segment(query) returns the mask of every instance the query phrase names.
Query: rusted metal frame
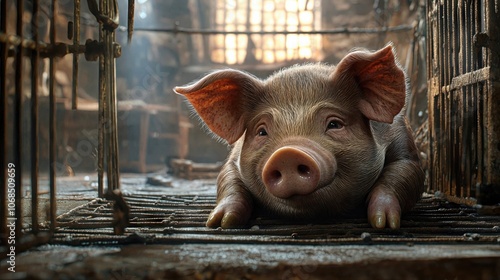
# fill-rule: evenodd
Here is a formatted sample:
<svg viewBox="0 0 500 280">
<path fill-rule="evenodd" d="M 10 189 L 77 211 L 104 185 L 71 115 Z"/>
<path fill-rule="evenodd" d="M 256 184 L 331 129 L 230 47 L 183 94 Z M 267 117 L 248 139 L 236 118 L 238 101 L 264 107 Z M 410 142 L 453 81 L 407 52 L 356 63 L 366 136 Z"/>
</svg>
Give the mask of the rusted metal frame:
<svg viewBox="0 0 500 280">
<path fill-rule="evenodd" d="M 32 13 L 31 30 L 33 38 L 36 44 L 35 49 L 31 51 L 31 199 L 32 233 L 37 234 L 39 230 L 38 219 L 38 186 L 39 164 L 39 147 L 38 134 L 39 136 L 38 127 L 39 123 L 38 112 L 38 97 L 39 69 L 39 56 L 38 45 L 39 39 L 38 20 L 40 4 L 38 0 L 34 0 L 32 4 Z"/>
<path fill-rule="evenodd" d="M 4 197 L 0 201 L 0 233 L 0 244 L 5 245 L 7 244 L 7 207 L 8 203 L 7 196 L 7 162 L 8 158 L 7 153 L 7 109 L 7 92 L 6 79 L 5 79 L 7 71 L 8 44 L 0 41 L 0 109 L 0 162 L 0 185 L 1 197 Z M 7 28 L 7 1 L 0 1 L 0 32 L 6 32 Z"/>
<path fill-rule="evenodd" d="M 498 116 L 500 113 L 500 77 L 495 77 L 486 83 L 488 87 L 485 96 L 485 115 L 487 122 L 485 126 L 486 134 L 491 137 L 485 137 L 486 146 L 484 150 L 486 151 L 484 162 L 486 163 L 485 172 L 485 183 L 494 188 L 495 197 L 496 203 L 500 202 L 500 149 L 498 148 L 500 145 L 500 121 Z M 492 0 L 485 0 L 485 9 L 487 12 L 487 17 L 485 21 L 486 29 L 490 42 L 485 50 L 487 55 L 487 64 L 498 69 L 500 62 L 500 58 L 498 54 L 500 53 L 500 14 L 498 1 Z"/>
<path fill-rule="evenodd" d="M 78 87 L 79 59 L 79 54 L 75 53 L 74 52 L 73 57 L 72 88 L 72 109 L 75 110 L 77 109 Z M 79 46 L 80 42 L 80 0 L 74 0 L 74 8 L 73 23 L 74 21 L 73 28 L 73 46 L 75 47 Z"/>
<path fill-rule="evenodd" d="M 40 57 L 44 58 L 53 57 L 62 57 L 70 53 L 75 54 L 81 54 L 85 53 L 86 56 L 90 56 L 100 52 L 100 48 L 93 48 L 92 42 L 88 42 L 84 45 L 69 45 L 64 43 L 58 42 L 54 45 L 41 42 L 36 42 L 30 39 L 24 38 L 14 35 L 8 35 L 0 31 L 0 42 L 4 42 L 9 44 L 12 46 L 19 46 L 25 49 L 33 50 L 37 47 Z M 9 56 L 14 56 L 14 51 L 8 53 Z"/>
<path fill-rule="evenodd" d="M 456 177 L 457 173 L 455 161 L 457 150 L 456 152 L 457 131 L 459 128 L 458 122 L 456 114 L 458 105 L 456 99 L 451 93 L 447 93 L 447 102 L 445 114 L 446 116 L 448 127 L 447 131 L 448 137 L 448 145 L 446 145 L 447 155 L 447 161 L 442 167 L 443 169 L 448 171 L 448 179 L 446 187 L 448 193 L 454 196 L 457 196 L 456 188 L 457 184 Z M 448 1 L 450 6 L 451 20 L 451 30 L 450 41 L 447 48 L 452 50 L 449 56 L 451 59 L 449 66 L 451 66 L 446 81 L 449 82 L 459 73 L 459 55 L 460 41 L 459 34 L 460 30 L 458 14 L 458 1 Z"/>
<path fill-rule="evenodd" d="M 14 210 L 16 219 L 15 224 L 16 239 L 19 240 L 22 236 L 22 181 L 23 161 L 22 157 L 23 129 L 22 123 L 23 101 L 23 69 L 24 49 L 19 46 L 16 53 L 15 60 L 15 82 L 14 105 L 14 113 L 13 124 L 14 128 L 13 147 L 13 161 L 15 165 L 15 212 Z M 17 5 L 16 32 L 19 37 L 23 37 L 24 31 L 23 19 L 24 7 L 24 1 L 18 1 Z"/>
<path fill-rule="evenodd" d="M 102 2 L 100 0 L 99 6 L 96 0 L 87 0 L 89 11 L 95 16 L 101 27 L 107 30 L 113 31 L 119 26 L 118 13 L 118 5 L 117 1 L 112 1 L 104 6 L 101 5 Z M 104 2 L 107 3 L 109 2 Z"/>
<path fill-rule="evenodd" d="M 117 113 L 115 59 L 119 54 L 119 46 L 115 44 L 115 32 L 113 27 L 100 19 L 105 18 L 118 20 L 117 0 L 100 0 L 99 5 L 101 9 L 100 16 L 95 15 L 100 24 L 99 39 L 103 44 L 106 51 L 99 57 L 99 129 L 98 136 L 99 140 L 98 149 L 98 191 L 100 196 L 114 201 L 113 222 L 114 234 L 123 234 L 129 221 L 128 211 L 128 207 L 119 192 L 120 187 L 118 157 Z M 107 166 L 107 190 L 104 192 L 103 180 L 104 168 L 104 160 L 106 160 Z M 89 9 L 91 1 L 89 1 Z"/>
<path fill-rule="evenodd" d="M 36 44 L 33 40 L 20 37 L 20 36 L 9 34 L 7 34 L 4 30 L 0 31 L 0 42 L 9 44 L 9 45 L 13 46 L 17 46 L 21 45 L 23 48 L 28 49 L 34 49 Z M 38 42 L 38 47 L 42 49 L 47 49 L 49 45 L 42 43 L 44 42 Z M 9 53 L 12 57 L 14 54 L 14 52 L 10 53 Z"/>
<path fill-rule="evenodd" d="M 443 65 L 449 65 L 447 60 L 445 44 L 448 44 L 448 37 L 449 35 L 447 25 L 443 23 L 448 20 L 448 16 L 447 12 L 449 8 L 442 3 L 440 6 L 440 10 L 438 18 L 438 32 L 437 37 L 439 41 L 437 58 L 438 62 L 438 77 L 439 75 L 438 84 L 440 88 L 445 80 L 445 76 L 449 70 L 449 69 Z M 435 106 L 435 116 L 437 127 L 437 140 L 436 147 L 442 147 L 448 143 L 445 142 L 446 138 L 446 125 L 443 112 L 445 109 L 445 95 L 440 95 Z M 445 150 L 437 148 L 436 151 L 438 159 L 434 168 L 436 174 L 437 174 L 435 182 L 436 190 L 446 193 L 446 190 L 444 189 L 446 176 L 447 174 L 441 169 L 445 164 Z"/>
<path fill-rule="evenodd" d="M 98 143 L 97 162 L 98 184 L 98 196 L 103 199 L 104 195 L 104 152 L 105 154 L 104 142 L 106 139 L 105 134 L 107 125 L 106 113 L 108 109 L 106 103 L 107 95 L 106 93 L 107 89 L 106 84 L 105 69 L 104 54 L 99 54 L 99 83 L 98 106 Z M 102 23 L 99 23 L 99 42 L 104 42 L 104 33 Z M 104 6 L 103 0 L 100 0 L 99 4 L 100 8 Z"/>
<path fill-rule="evenodd" d="M 127 29 L 127 35 L 128 43 L 130 43 L 131 42 L 134 28 L 134 23 L 135 5 L 135 1 L 133 0 L 128 0 L 128 10 Z"/>
<path fill-rule="evenodd" d="M 431 97 L 433 101 L 432 113 L 431 119 L 433 124 L 430 128 L 433 139 L 432 144 L 430 145 L 432 153 L 432 157 L 430 169 L 434 175 L 431 181 L 431 186 L 434 190 L 443 192 L 441 183 L 443 179 L 444 175 L 439 169 L 440 164 L 442 160 L 442 151 L 437 147 L 441 147 L 441 137 L 443 130 L 439 109 L 441 106 L 443 95 Z M 436 5 L 436 12 L 432 14 L 436 22 L 436 27 L 433 38 L 432 38 L 436 43 L 434 57 L 435 62 L 432 64 L 436 67 L 433 72 L 435 79 L 435 84 L 434 93 L 441 87 L 444 73 L 442 70 L 442 59 L 443 45 L 445 41 L 445 36 L 442 36 L 444 27 L 442 21 L 444 16 L 443 11 L 443 4 L 436 1 L 428 0 L 430 1 L 429 5 Z"/>
<path fill-rule="evenodd" d="M 111 64 L 110 71 L 110 85 L 111 93 L 110 97 L 111 105 L 110 110 L 113 127 L 112 128 L 111 150 L 112 154 L 110 156 L 113 163 L 113 171 L 114 181 L 113 190 L 119 190 L 120 188 L 119 156 L 118 125 L 118 113 L 116 83 L 116 57 L 118 56 L 117 49 L 119 47 L 116 43 L 116 33 L 113 31 L 110 35 L 111 42 L 109 46 L 110 55 L 109 59 Z M 113 0 L 114 4 L 119 0 Z"/>
<path fill-rule="evenodd" d="M 440 87 L 446 80 L 448 75 L 450 64 L 448 60 L 448 55 L 450 40 L 449 38 L 450 32 L 446 23 L 450 21 L 449 17 L 450 5 L 451 0 L 446 2 L 440 7 L 439 30 L 438 38 L 442 38 L 442 43 L 438 45 L 440 46 L 440 52 L 438 56 L 440 62 L 438 71 L 440 76 L 439 85 Z M 447 135 L 448 129 L 447 120 L 445 117 L 445 112 L 447 112 L 446 99 L 446 95 L 441 95 L 438 100 L 440 101 L 436 105 L 435 112 L 437 112 L 437 122 L 439 123 L 438 138 L 438 147 L 446 147 L 448 144 L 448 139 Z M 439 190 L 445 193 L 448 191 L 444 187 L 448 185 L 448 173 L 442 169 L 446 164 L 447 149 L 437 149 L 439 158 L 438 164 L 436 166 L 436 172 L 440 177 L 435 182 Z"/>
<path fill-rule="evenodd" d="M 474 164 L 476 168 L 474 181 L 471 185 L 471 195 L 477 196 L 476 185 L 482 181 L 483 171 L 483 157 L 482 153 L 483 149 L 483 115 L 482 110 L 483 104 L 484 84 L 475 84 L 474 87 L 475 88 L 473 96 L 475 109 L 474 112 L 474 118 L 476 121 L 475 140 L 476 156 Z M 476 6 L 475 15 L 477 22 L 475 30 L 475 34 L 484 33 L 484 16 L 481 10 L 484 5 L 477 4 Z M 482 48 L 476 46 L 477 49 L 474 51 L 475 57 L 475 69 L 480 69 L 484 67 L 483 56 L 483 52 Z M 478 3 L 483 3 L 483 1 L 478 0 Z"/>
<path fill-rule="evenodd" d="M 462 193 L 462 197 L 471 197 L 473 194 L 472 190 L 475 184 L 473 181 L 473 167 L 477 153 L 475 142 L 477 138 L 475 134 L 474 126 L 477 120 L 475 112 L 477 108 L 474 98 L 474 94 L 477 89 L 477 83 L 466 87 L 467 93 L 465 97 L 465 104 L 464 108 L 466 116 L 464 128 L 464 132 L 462 154 L 462 164 L 463 180 L 466 184 L 463 192 Z M 469 13 L 470 20 L 468 21 L 469 27 L 469 34 L 477 34 L 477 24 L 479 20 L 477 10 L 480 8 L 478 0 L 475 0 L 468 4 L 469 6 Z M 470 72 L 477 69 L 477 52 L 475 46 L 474 48 L 473 36 L 468 36 L 468 52 L 471 55 L 467 56 L 467 71 Z"/>
<path fill-rule="evenodd" d="M 443 94 L 447 93 L 452 92 L 463 87 L 469 86 L 497 78 L 498 74 L 494 71 L 488 66 L 483 68 L 453 77 L 450 84 L 442 86 L 440 92 L 437 92 L 437 94 Z"/>
<path fill-rule="evenodd" d="M 496 68 L 489 68 L 493 65 L 499 65 L 497 51 L 490 48 L 498 48 L 498 38 L 500 21 L 495 1 L 486 1 L 470 1 L 464 2 L 444 1 L 440 3 L 446 9 L 440 10 L 439 25 L 440 36 L 432 35 L 432 40 L 444 37 L 441 52 L 437 59 L 442 67 L 438 82 L 439 91 L 433 91 L 430 102 L 434 106 L 430 109 L 432 121 L 437 121 L 430 130 L 432 143 L 438 142 L 439 146 L 435 152 L 438 159 L 431 161 L 431 180 L 437 185 L 443 185 L 439 189 L 448 190 L 448 194 L 460 198 L 475 195 L 475 186 L 489 186 L 494 188 L 499 185 L 500 153 L 497 148 L 500 141 L 496 135 L 500 129 L 498 121 L 500 102 L 497 98 L 499 89 L 498 74 Z M 430 84 L 436 83 L 434 78 L 430 78 Z M 437 178 L 444 173 L 442 179 Z M 488 180 L 498 180 L 493 183 Z M 492 192 L 499 192 L 493 188 Z M 437 4 L 428 2 L 429 5 Z M 435 177 L 432 172 L 437 172 Z"/>
<path fill-rule="evenodd" d="M 307 35 L 324 35 L 347 34 L 374 34 L 392 32 L 403 32 L 412 31 L 415 27 L 412 25 L 398 25 L 400 26 L 377 28 L 338 28 L 327 30 L 299 31 L 300 30 L 294 31 L 228 31 L 205 29 L 196 29 L 180 27 L 176 26 L 172 28 L 158 29 L 160 28 L 135 28 L 136 31 L 160 32 L 164 33 L 185 34 L 194 35 L 192 34 L 205 35 L 289 35 L 293 34 L 300 35 L 302 34 Z"/>
<path fill-rule="evenodd" d="M 118 139 L 117 132 L 118 128 L 117 121 L 117 111 L 116 88 L 115 82 L 116 78 L 115 67 L 115 31 L 104 28 L 104 44 L 106 49 L 104 58 L 107 78 L 106 80 L 109 86 L 108 88 L 107 101 L 109 111 L 107 115 L 109 125 L 108 128 L 108 140 L 107 145 L 108 151 L 106 160 L 108 165 L 107 180 L 108 178 L 108 188 L 107 192 L 110 193 L 114 190 L 119 188 L 120 184 L 119 177 L 119 168 Z M 104 10 L 107 15 L 114 18 L 118 16 L 111 13 L 118 13 L 114 8 L 117 0 L 106 0 L 104 3 Z"/>
<path fill-rule="evenodd" d="M 49 208 L 50 230 L 51 235 L 55 231 L 56 225 L 56 212 L 57 208 L 56 195 L 56 164 L 57 156 L 56 143 L 57 139 L 56 130 L 56 113 L 55 80 L 55 59 L 52 55 L 49 59 Z M 49 31 L 50 43 L 52 45 L 56 44 L 56 10 L 57 0 L 52 0 L 50 16 L 50 27 Z"/>
<path fill-rule="evenodd" d="M 464 133 L 468 120 L 466 119 L 467 113 L 466 103 L 465 101 L 468 94 L 468 87 L 464 87 L 458 90 L 458 94 L 454 96 L 457 105 L 455 118 L 457 121 L 455 135 L 454 161 L 456 173 L 455 178 L 456 183 L 455 185 L 457 197 L 464 197 L 465 189 L 468 184 L 465 180 L 464 176 L 465 174 L 464 166 L 462 162 L 467 151 L 464 151 L 464 139 L 465 133 Z M 468 46 L 470 36 L 469 21 L 473 19 L 468 17 L 467 12 L 469 3 L 463 3 L 466 1 L 459 1 L 457 14 L 458 18 L 457 23 L 459 26 L 459 32 L 458 37 L 460 49 L 458 56 L 458 63 L 460 74 L 468 72 L 468 56 L 471 56 L 468 52 L 469 47 Z"/>
<path fill-rule="evenodd" d="M 434 120 L 436 97 L 433 93 L 435 92 L 438 77 L 434 76 L 437 69 L 437 57 L 438 41 L 436 37 L 437 35 L 437 17 L 439 9 L 437 7 L 437 3 L 431 0 L 427 0 L 425 6 L 426 12 L 427 30 L 427 36 L 426 45 L 427 51 L 426 53 L 427 67 L 426 71 L 428 79 L 427 83 L 428 85 L 428 112 L 429 116 L 428 119 L 429 147 L 428 182 L 427 191 L 430 192 L 435 185 L 434 181 L 436 176 L 434 169 L 435 153 L 436 141 L 435 118 Z"/>
</svg>

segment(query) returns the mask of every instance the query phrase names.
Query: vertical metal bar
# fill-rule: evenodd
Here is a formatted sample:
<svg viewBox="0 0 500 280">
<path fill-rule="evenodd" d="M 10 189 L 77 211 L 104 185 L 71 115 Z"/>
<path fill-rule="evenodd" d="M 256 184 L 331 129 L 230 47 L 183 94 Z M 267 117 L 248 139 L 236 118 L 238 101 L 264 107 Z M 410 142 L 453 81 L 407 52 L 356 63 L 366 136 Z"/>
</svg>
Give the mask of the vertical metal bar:
<svg viewBox="0 0 500 280">
<path fill-rule="evenodd" d="M 23 168 L 22 166 L 23 162 L 22 157 L 22 145 L 23 141 L 22 132 L 22 112 L 23 108 L 22 104 L 23 100 L 23 62 L 24 50 L 21 44 L 18 48 L 15 59 L 15 84 L 14 107 L 14 135 L 13 144 L 14 158 L 13 160 L 16 167 L 15 180 L 15 205 L 16 227 L 16 238 L 20 239 L 22 232 L 22 173 Z M 17 11 L 16 28 L 17 36 L 23 39 L 23 26 L 24 1 L 17 1 Z"/>
<path fill-rule="evenodd" d="M 115 48 L 116 34 L 114 30 L 111 35 L 110 50 L 110 56 L 109 58 L 111 63 L 110 74 L 111 86 L 110 84 L 111 94 L 110 92 L 111 100 L 111 116 L 113 125 L 112 136 L 112 158 L 114 168 L 113 172 L 114 180 L 113 190 L 120 189 L 120 183 L 119 160 L 118 135 L 118 120 L 117 116 L 118 112 L 116 94 L 116 79 Z M 112 1 L 118 1 L 114 0 Z"/>
<path fill-rule="evenodd" d="M 497 203 L 500 202 L 500 195 L 498 195 L 500 187 L 500 138 L 499 134 L 500 128 L 500 121 L 498 117 L 500 110 L 500 78 L 496 76 L 487 81 L 487 88 L 485 96 L 485 107 L 486 135 L 495 135 L 498 137 L 487 137 L 485 142 L 486 146 L 484 150 L 486 151 L 485 160 L 485 183 L 492 187 L 490 199 Z M 500 51 L 500 47 L 498 43 L 500 39 L 500 3 L 496 0 L 487 0 L 485 5 L 486 15 L 486 28 L 490 41 L 489 47 L 486 52 L 487 56 L 486 64 L 492 68 L 496 68 L 500 63 L 500 58 L 498 54 Z"/>
<path fill-rule="evenodd" d="M 104 56 L 102 53 L 99 57 L 99 97 L 98 130 L 98 153 L 97 157 L 98 181 L 98 194 L 100 198 L 104 197 L 104 146 L 106 126 L 107 126 L 105 115 L 106 109 L 106 92 L 105 71 L 105 67 Z M 104 37 L 103 24 L 99 22 L 99 42 L 103 43 Z M 99 7 L 104 7 L 104 0 L 100 0 Z"/>
<path fill-rule="evenodd" d="M 35 42 L 35 48 L 31 53 L 31 200 L 32 229 L 34 233 L 38 233 L 38 180 L 39 168 L 38 123 L 38 91 L 39 73 L 38 69 L 39 65 L 39 45 L 38 22 L 39 0 L 34 0 L 32 10 L 32 20 L 31 22 L 33 38 Z"/>
<path fill-rule="evenodd" d="M 434 107 L 434 97 L 432 93 L 434 92 L 434 68 L 433 58 L 435 55 L 435 47 L 434 49 L 435 41 L 434 43 L 435 37 L 434 33 L 435 27 L 435 20 L 433 15 L 435 15 L 435 4 L 431 3 L 427 0 L 425 4 L 425 13 L 426 17 L 425 19 L 427 23 L 426 28 L 426 33 L 428 34 L 426 42 L 426 46 L 427 50 L 426 54 L 427 70 L 426 68 L 427 78 L 427 83 L 428 91 L 427 95 L 428 101 L 428 124 L 429 144 L 428 167 L 428 171 L 429 177 L 428 182 L 427 191 L 433 190 L 433 184 L 434 174 L 432 170 L 433 166 L 432 162 L 434 159 L 433 152 L 434 132 L 433 121 L 432 121 L 434 114 L 433 105 Z"/>
<path fill-rule="evenodd" d="M 78 85 L 79 61 L 79 54 L 74 52 L 73 57 L 73 65 L 72 88 L 72 109 L 75 110 L 77 109 Z M 74 17 L 73 40 L 73 47 L 78 48 L 80 41 L 80 0 L 74 0 Z"/>
<path fill-rule="evenodd" d="M 128 16 L 127 25 L 128 43 L 130 43 L 131 42 L 134 28 L 134 23 L 135 5 L 135 1 L 133 0 L 129 0 L 128 3 Z"/>
<path fill-rule="evenodd" d="M 440 126 L 439 147 L 443 147 L 440 150 L 440 159 L 438 169 L 439 174 L 443 174 L 441 179 L 439 182 L 440 190 L 446 194 L 448 190 L 444 187 L 448 185 L 448 172 L 442 167 L 446 166 L 447 154 L 447 150 L 449 146 L 448 139 L 448 129 L 446 115 L 447 110 L 446 103 L 446 93 L 440 93 L 440 101 L 436 109 L 438 112 Z M 440 88 L 448 82 L 449 63 L 452 63 L 448 60 L 449 56 L 450 41 L 449 38 L 450 34 L 447 23 L 450 21 L 449 16 L 449 11 L 451 11 L 449 1 L 444 1 L 446 6 L 441 8 L 442 17 L 440 17 L 440 22 L 441 26 L 440 31 L 440 37 L 444 38 L 443 44 L 440 44 L 441 48 L 440 59 L 441 62 L 439 70 L 442 76 L 440 83 Z"/>
<path fill-rule="evenodd" d="M 55 232 L 56 222 L 56 182 L 55 178 L 56 156 L 56 111 L 55 88 L 55 59 L 52 55 L 49 60 L 49 139 L 50 137 L 49 146 L 49 179 L 50 183 L 49 187 L 50 193 L 50 197 L 49 202 L 50 206 L 50 228 L 51 232 Z M 56 10 L 57 0 L 52 0 L 50 19 L 50 44 L 54 47 L 56 39 Z"/>
<path fill-rule="evenodd" d="M 476 134 L 477 136 L 476 141 L 477 159 L 476 163 L 477 169 L 473 195 L 477 198 L 476 186 L 482 182 L 483 178 L 483 136 L 484 131 L 483 128 L 484 123 L 483 122 L 484 115 L 483 114 L 483 103 L 484 85 L 480 84 L 475 94 L 475 103 L 476 109 L 475 111 L 477 123 L 476 122 L 477 127 Z M 485 24 L 484 25 L 485 18 L 484 20 L 485 15 L 483 10 L 485 5 L 483 0 L 478 0 L 479 2 L 476 13 L 478 20 L 477 33 L 486 31 L 484 30 Z M 478 49 L 477 59 L 478 67 L 484 67 L 484 60 L 482 47 Z"/>
<path fill-rule="evenodd" d="M 455 90 L 452 96 L 454 100 L 455 107 L 454 114 L 455 119 L 454 132 L 454 150 L 453 154 L 454 156 L 452 164 L 455 171 L 454 181 L 455 183 L 455 196 L 462 197 L 463 184 L 464 182 L 462 177 L 463 173 L 461 169 L 462 167 L 461 161 L 462 155 L 462 142 L 464 125 L 466 121 L 464 112 L 465 108 L 464 98 L 467 92 L 466 87 L 462 87 Z M 459 53 L 457 54 L 458 72 L 455 74 L 458 75 L 466 73 L 466 57 L 468 53 L 466 55 L 467 43 L 467 19 L 465 11 L 467 8 L 462 0 L 457 3 L 457 25 L 458 29 L 457 36 L 457 46 L 459 46 Z"/>
<path fill-rule="evenodd" d="M 112 125 L 110 117 L 111 113 L 111 107 L 112 105 L 110 101 L 111 100 L 110 77 L 110 63 L 109 58 L 110 54 L 109 47 L 109 30 L 106 28 L 104 28 L 104 54 L 103 58 L 104 62 L 105 91 L 106 92 L 105 107 L 105 121 L 106 119 L 105 142 L 106 156 L 105 158 L 107 166 L 107 191 L 108 193 L 112 191 L 112 187 L 114 183 L 113 169 L 111 157 L 112 157 L 111 150 L 111 145 L 110 145 L 112 137 L 111 133 L 112 129 Z M 109 2 L 113 0 L 104 0 L 100 10 L 106 16 L 110 16 L 109 9 Z"/>
<path fill-rule="evenodd" d="M 0 233 L 0 244 L 5 245 L 7 244 L 7 198 L 7 172 L 7 121 L 6 123 L 7 115 L 7 91 L 6 83 L 7 61 L 8 47 L 7 43 L 0 43 L 0 109 L 0 152 L 0 189 L 2 198 L 0 201 Z M 0 32 L 7 33 L 7 1 L 0 1 Z"/>
<path fill-rule="evenodd" d="M 107 192 L 110 192 L 110 186 L 114 185 L 113 179 L 110 175 L 113 169 L 111 159 L 111 154 L 109 142 L 111 132 L 112 128 L 109 117 L 110 96 L 109 83 L 109 66 L 108 55 L 109 57 L 108 48 L 108 35 L 109 31 L 104 28 L 103 40 L 104 54 L 103 58 L 104 64 L 104 90 L 106 98 L 104 101 L 105 105 L 104 108 L 104 112 L 106 127 L 106 133 L 104 136 L 104 147 L 106 150 L 106 158 L 107 168 L 106 172 L 107 186 Z M 105 15 L 109 15 L 108 10 L 108 0 L 102 0 L 102 5 L 101 12 Z"/>
<path fill-rule="evenodd" d="M 114 49 L 115 35 L 114 30 L 105 29 L 104 31 L 105 57 L 106 81 L 108 85 L 107 96 L 108 111 L 107 117 L 108 121 L 107 146 L 108 149 L 107 154 L 107 159 L 108 169 L 107 173 L 108 183 L 108 193 L 115 189 L 119 189 L 118 143 L 117 130 L 117 108 L 115 78 L 115 64 Z M 111 17 L 114 10 L 114 0 L 105 1 L 104 10 L 106 15 Z"/>
<path fill-rule="evenodd" d="M 447 98 L 446 107 L 447 110 L 445 112 L 448 126 L 447 129 L 448 140 L 447 151 L 447 159 L 443 168 L 448 171 L 448 179 L 446 187 L 448 194 L 455 195 L 455 190 L 454 186 L 455 184 L 454 177 L 455 173 L 453 152 L 454 154 L 454 143 L 455 139 L 454 134 L 455 127 L 454 110 L 454 99 L 452 94 L 448 91 L 446 94 Z M 455 76 L 458 67 L 456 59 L 457 59 L 457 48 L 458 46 L 456 38 L 457 34 L 456 13 L 456 1 L 448 1 L 450 5 L 449 13 L 451 13 L 451 24 L 450 28 L 451 34 L 448 46 L 451 51 L 448 56 L 451 57 L 451 68 L 446 81 L 447 86 L 451 84 L 451 79 Z"/>
</svg>

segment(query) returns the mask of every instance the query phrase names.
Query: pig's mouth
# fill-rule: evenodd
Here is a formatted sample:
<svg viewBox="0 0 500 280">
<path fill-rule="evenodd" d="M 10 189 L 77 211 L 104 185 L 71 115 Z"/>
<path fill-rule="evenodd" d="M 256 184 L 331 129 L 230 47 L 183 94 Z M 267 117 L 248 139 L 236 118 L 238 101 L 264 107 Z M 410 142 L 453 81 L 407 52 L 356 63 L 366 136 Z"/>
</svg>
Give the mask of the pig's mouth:
<svg viewBox="0 0 500 280">
<path fill-rule="evenodd" d="M 284 217 L 301 218 L 314 218 L 319 216 L 340 214 L 343 210 L 336 202 L 336 200 L 332 200 L 330 191 L 328 190 L 329 184 L 327 184 L 316 188 L 313 192 L 306 194 L 295 194 L 286 198 L 282 198 L 270 195 L 266 197 L 264 203 L 266 208 L 274 214 Z"/>
</svg>

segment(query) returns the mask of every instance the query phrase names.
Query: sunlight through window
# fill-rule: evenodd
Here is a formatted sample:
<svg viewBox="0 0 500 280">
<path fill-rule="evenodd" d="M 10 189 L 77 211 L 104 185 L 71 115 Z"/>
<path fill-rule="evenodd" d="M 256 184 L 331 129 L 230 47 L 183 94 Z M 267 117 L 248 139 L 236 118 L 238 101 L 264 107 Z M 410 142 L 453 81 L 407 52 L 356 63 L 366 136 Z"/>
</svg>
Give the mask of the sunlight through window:
<svg viewBox="0 0 500 280">
<path fill-rule="evenodd" d="M 215 29 L 223 31 L 277 32 L 282 31 L 311 31 L 320 29 L 320 0 L 218 0 L 214 13 Z M 216 35 L 211 38 L 211 57 L 213 62 L 228 64 L 259 63 L 267 64 L 293 60 L 310 59 L 320 54 L 321 35 L 295 34 L 278 34 L 274 35 L 262 34 L 255 34 L 249 35 L 245 34 Z"/>
</svg>

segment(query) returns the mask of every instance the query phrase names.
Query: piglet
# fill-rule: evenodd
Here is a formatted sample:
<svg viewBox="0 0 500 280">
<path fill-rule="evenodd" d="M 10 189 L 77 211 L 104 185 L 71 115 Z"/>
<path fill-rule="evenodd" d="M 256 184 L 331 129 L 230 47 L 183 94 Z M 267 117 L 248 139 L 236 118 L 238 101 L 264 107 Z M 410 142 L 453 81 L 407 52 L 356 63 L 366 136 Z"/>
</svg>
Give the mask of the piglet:
<svg viewBox="0 0 500 280">
<path fill-rule="evenodd" d="M 414 206 L 423 191 L 424 175 L 412 133 L 404 114 L 407 85 L 404 72 L 395 59 L 392 46 L 389 45 L 375 52 L 363 51 L 352 51 L 335 66 L 320 64 L 304 64 L 284 69 L 263 80 L 242 71 L 229 69 L 212 72 L 193 84 L 174 88 L 175 92 L 186 97 L 201 119 L 212 132 L 232 145 L 231 152 L 217 179 L 217 204 L 206 222 L 208 227 L 234 228 L 244 226 L 256 211 L 278 217 L 306 220 L 337 217 L 351 213 L 358 209 L 366 209 L 369 223 L 375 228 L 399 228 L 401 215 Z"/>
</svg>

